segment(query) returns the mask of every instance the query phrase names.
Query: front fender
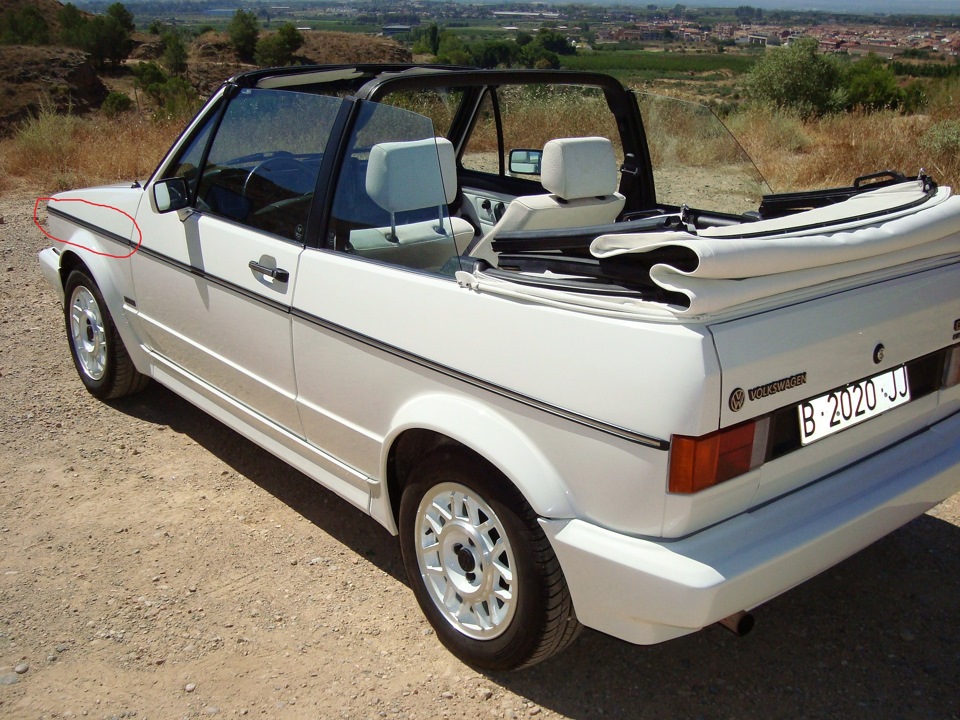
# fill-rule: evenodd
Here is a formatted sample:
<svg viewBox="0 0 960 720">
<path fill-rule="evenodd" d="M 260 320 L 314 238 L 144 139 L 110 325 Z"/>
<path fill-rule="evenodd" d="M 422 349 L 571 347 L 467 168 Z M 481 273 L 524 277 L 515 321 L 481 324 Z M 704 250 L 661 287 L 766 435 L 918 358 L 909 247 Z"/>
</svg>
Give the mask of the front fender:
<svg viewBox="0 0 960 720">
<path fill-rule="evenodd" d="M 407 430 L 429 430 L 449 437 L 475 452 L 499 469 L 519 490 L 536 513 L 546 518 L 568 518 L 577 516 L 567 487 L 557 470 L 519 426 L 490 406 L 467 397 L 434 393 L 419 396 L 405 403 L 394 415 L 390 431 L 384 440 L 380 461 L 382 478 L 386 478 L 390 449 L 398 437 Z M 371 500 L 371 514 L 391 529 L 395 527 L 387 493 L 381 493 Z"/>
<path fill-rule="evenodd" d="M 48 225 L 52 237 L 66 243 L 59 248 L 56 277 L 51 273 L 55 252 L 46 250 L 40 253 L 41 267 L 49 283 L 60 282 L 55 288 L 62 302 L 68 302 L 63 289 L 70 271 L 79 265 L 84 266 L 100 290 L 126 349 L 138 370 L 149 375 L 149 360 L 142 347 L 135 317 L 136 309 L 131 263 L 132 257 L 113 257 L 126 255 L 135 244 L 132 220 L 144 192 L 134 186 L 96 188 L 57 194 L 48 205 Z M 83 203 L 64 203 L 52 213 L 53 201 L 68 201 L 84 199 Z"/>
</svg>

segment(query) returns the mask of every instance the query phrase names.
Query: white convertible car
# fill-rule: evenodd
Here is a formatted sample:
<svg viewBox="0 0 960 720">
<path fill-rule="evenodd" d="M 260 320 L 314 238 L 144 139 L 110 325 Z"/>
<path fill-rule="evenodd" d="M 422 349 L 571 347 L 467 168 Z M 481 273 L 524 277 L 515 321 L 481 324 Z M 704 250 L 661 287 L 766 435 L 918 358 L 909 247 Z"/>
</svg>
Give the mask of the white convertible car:
<svg viewBox="0 0 960 720">
<path fill-rule="evenodd" d="M 704 116 L 676 101 L 640 99 L 608 76 L 580 73 L 389 66 L 324 66 L 255 71 L 232 78 L 216 92 L 146 182 L 60 193 L 48 201 L 49 234 L 59 241 L 39 255 L 43 273 L 64 301 L 67 340 L 81 380 L 99 399 L 119 398 L 156 380 L 362 509 L 398 536 L 412 591 L 443 644 L 480 669 L 511 669 L 535 663 L 568 646 L 582 624 L 638 644 L 660 643 L 721 621 L 743 632 L 752 622 L 748 611 L 849 556 L 960 490 L 960 201 L 930 179 L 883 172 L 833 190 L 773 196 L 738 154 L 717 151 L 723 131 L 693 137 Z"/>
</svg>

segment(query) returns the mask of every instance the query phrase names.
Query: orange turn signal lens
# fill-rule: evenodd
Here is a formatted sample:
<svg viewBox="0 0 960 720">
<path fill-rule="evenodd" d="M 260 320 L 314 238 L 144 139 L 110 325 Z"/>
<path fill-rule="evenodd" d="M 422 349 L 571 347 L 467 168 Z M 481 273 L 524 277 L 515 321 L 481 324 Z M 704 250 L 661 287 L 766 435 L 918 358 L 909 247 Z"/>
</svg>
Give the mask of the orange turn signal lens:
<svg viewBox="0 0 960 720">
<path fill-rule="evenodd" d="M 699 437 L 675 436 L 671 440 L 669 478 L 669 491 L 673 493 L 691 494 L 741 475 L 762 464 L 765 457 L 769 424 L 769 416 Z"/>
<path fill-rule="evenodd" d="M 960 345 L 956 345 L 949 349 L 946 358 L 943 388 L 951 387 L 960 383 Z"/>
</svg>

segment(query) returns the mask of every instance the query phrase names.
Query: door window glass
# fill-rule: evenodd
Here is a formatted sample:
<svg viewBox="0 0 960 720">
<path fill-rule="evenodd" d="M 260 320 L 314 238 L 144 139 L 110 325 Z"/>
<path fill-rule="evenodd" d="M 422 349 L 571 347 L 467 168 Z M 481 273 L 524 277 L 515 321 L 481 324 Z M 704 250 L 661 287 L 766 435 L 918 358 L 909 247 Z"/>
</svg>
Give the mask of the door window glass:
<svg viewBox="0 0 960 720">
<path fill-rule="evenodd" d="M 756 210 L 763 195 L 772 192 L 762 176 L 734 137 L 708 107 L 678 99 L 642 93 L 638 98 L 650 153 L 658 204 L 673 206 L 687 205 L 735 214 Z"/>
<path fill-rule="evenodd" d="M 322 158 L 333 124 L 342 101 L 336 98 L 289 91 L 245 89 L 229 101 L 223 120 L 212 143 L 197 194 L 197 209 L 302 243 Z"/>
<path fill-rule="evenodd" d="M 196 185 L 199 177 L 199 166 L 213 126 L 219 113 L 220 102 L 207 113 L 203 121 L 187 144 L 182 148 L 177 159 L 169 165 L 162 175 L 161 179 L 180 177 L 184 179 L 187 183 L 191 196 L 196 189 Z"/>
</svg>

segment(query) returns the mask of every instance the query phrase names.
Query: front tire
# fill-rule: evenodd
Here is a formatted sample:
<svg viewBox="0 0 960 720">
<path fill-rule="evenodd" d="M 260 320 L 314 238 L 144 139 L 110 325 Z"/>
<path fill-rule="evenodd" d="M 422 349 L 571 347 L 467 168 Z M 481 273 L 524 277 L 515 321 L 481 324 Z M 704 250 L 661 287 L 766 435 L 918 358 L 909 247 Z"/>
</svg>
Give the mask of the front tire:
<svg viewBox="0 0 960 720">
<path fill-rule="evenodd" d="M 119 398 L 142 390 L 150 378 L 138 372 L 124 346 L 102 295 L 96 283 L 82 270 L 74 270 L 68 276 L 65 287 L 64 319 L 72 357 L 77 371 L 87 390 L 96 397 L 103 400 Z"/>
<path fill-rule="evenodd" d="M 511 670 L 539 663 L 571 644 L 580 630 L 561 568 L 534 514 L 522 495 L 493 467 L 470 452 L 454 449 L 432 452 L 413 472 L 401 498 L 399 519 L 401 550 L 408 579 L 422 610 L 444 645 L 468 665 L 487 670 Z"/>
</svg>

